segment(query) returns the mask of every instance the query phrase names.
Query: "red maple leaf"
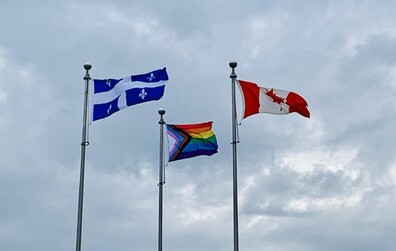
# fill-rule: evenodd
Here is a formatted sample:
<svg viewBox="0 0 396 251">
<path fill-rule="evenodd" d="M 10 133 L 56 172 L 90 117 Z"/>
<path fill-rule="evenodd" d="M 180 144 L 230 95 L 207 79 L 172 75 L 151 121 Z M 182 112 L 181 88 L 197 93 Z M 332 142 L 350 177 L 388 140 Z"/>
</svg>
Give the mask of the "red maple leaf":
<svg viewBox="0 0 396 251">
<path fill-rule="evenodd" d="M 284 102 L 282 101 L 284 101 L 282 97 L 277 96 L 276 93 L 275 94 L 272 88 L 271 90 L 266 92 L 266 96 L 267 94 L 271 99 L 272 97 L 273 102 L 275 102 L 279 104 Z"/>
</svg>

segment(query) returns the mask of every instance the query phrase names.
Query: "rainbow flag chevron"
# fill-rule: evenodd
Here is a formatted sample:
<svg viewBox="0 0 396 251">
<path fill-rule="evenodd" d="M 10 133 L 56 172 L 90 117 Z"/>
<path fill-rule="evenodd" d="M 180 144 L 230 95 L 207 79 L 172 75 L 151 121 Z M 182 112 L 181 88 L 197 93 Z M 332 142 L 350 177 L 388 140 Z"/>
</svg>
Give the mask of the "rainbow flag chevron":
<svg viewBox="0 0 396 251">
<path fill-rule="evenodd" d="M 195 124 L 181 124 L 175 125 L 167 124 L 167 136 L 169 148 L 169 162 L 182 159 L 189 158 L 201 155 L 207 155 L 209 156 L 217 153 L 218 146 L 215 134 L 211 130 L 213 121 Z"/>
</svg>

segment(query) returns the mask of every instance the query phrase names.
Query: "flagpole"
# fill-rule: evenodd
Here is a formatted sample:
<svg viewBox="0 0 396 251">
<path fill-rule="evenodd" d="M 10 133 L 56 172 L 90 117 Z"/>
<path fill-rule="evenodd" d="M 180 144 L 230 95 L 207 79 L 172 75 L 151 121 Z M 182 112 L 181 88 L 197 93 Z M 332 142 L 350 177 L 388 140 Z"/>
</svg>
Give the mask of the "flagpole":
<svg viewBox="0 0 396 251">
<path fill-rule="evenodd" d="M 238 223 L 238 197 L 237 176 L 237 143 L 239 143 L 237 140 L 237 122 L 235 90 L 235 84 L 237 75 L 235 73 L 235 69 L 237 66 L 237 62 L 235 61 L 228 63 L 232 70 L 230 77 L 231 78 L 232 90 L 232 141 L 233 163 L 233 213 L 234 235 L 234 251 L 239 251 Z"/>
<path fill-rule="evenodd" d="M 80 251 L 81 249 L 82 224 L 83 204 L 84 179 L 85 165 L 85 148 L 89 145 L 87 131 L 87 123 L 88 111 L 87 113 L 88 105 L 88 98 L 89 82 L 91 79 L 89 74 L 89 70 L 93 67 L 88 63 L 84 65 L 84 69 L 87 71 L 83 79 L 85 80 L 84 106 L 83 115 L 82 141 L 81 146 L 81 153 L 80 176 L 79 190 L 78 207 L 77 231 L 76 244 L 76 251 Z"/>
<path fill-rule="evenodd" d="M 160 126 L 160 152 L 159 156 L 160 160 L 159 171 L 159 184 L 158 182 L 159 190 L 159 215 L 158 236 L 158 251 L 162 251 L 162 231 L 163 225 L 162 227 L 163 206 L 163 185 L 165 184 L 164 179 L 164 128 L 165 120 L 164 122 L 163 115 L 165 114 L 165 110 L 161 108 L 158 111 L 160 118 L 159 122 Z"/>
</svg>

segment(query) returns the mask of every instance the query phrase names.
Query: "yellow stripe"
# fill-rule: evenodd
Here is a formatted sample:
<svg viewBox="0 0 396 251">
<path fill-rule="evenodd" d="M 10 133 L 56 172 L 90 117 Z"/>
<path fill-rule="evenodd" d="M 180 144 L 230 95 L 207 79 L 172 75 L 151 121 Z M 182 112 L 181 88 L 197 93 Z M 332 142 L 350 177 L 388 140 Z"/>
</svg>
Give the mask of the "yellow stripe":
<svg viewBox="0 0 396 251">
<path fill-rule="evenodd" d="M 201 133 L 195 133 L 189 132 L 189 135 L 194 138 L 201 138 L 206 139 L 214 135 L 214 133 L 213 132 L 209 130 L 210 131 L 206 131 Z"/>
</svg>

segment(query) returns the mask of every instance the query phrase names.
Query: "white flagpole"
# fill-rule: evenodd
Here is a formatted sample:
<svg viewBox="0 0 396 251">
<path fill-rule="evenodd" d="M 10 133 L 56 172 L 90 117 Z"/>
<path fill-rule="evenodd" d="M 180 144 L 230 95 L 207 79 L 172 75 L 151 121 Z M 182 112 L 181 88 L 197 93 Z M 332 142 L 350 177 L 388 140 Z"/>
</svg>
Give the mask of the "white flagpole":
<svg viewBox="0 0 396 251">
<path fill-rule="evenodd" d="M 88 132 L 87 128 L 88 112 L 88 102 L 89 82 L 91 79 L 89 74 L 89 70 L 93 67 L 88 63 L 83 65 L 86 72 L 84 77 L 85 83 L 84 103 L 83 118 L 82 138 L 81 149 L 81 153 L 80 176 L 79 190 L 78 207 L 77 231 L 76 244 L 76 251 L 80 251 L 81 249 L 82 224 L 83 204 L 84 179 L 85 165 L 85 148 L 89 145 L 87 132 Z"/>
<path fill-rule="evenodd" d="M 159 190 L 159 215 L 158 236 L 158 251 L 162 251 L 162 231 L 163 225 L 162 227 L 163 206 L 163 185 L 165 184 L 164 177 L 164 126 L 165 122 L 163 118 L 164 113 L 165 115 L 165 110 L 161 108 L 158 111 L 160 118 L 159 122 L 160 126 L 160 152 L 159 157 L 160 155 L 159 176 L 159 184 L 158 182 Z"/>
<path fill-rule="evenodd" d="M 237 143 L 239 143 L 237 140 L 237 120 L 235 90 L 235 84 L 237 75 L 235 73 L 235 69 L 237 66 L 237 62 L 233 61 L 228 64 L 232 70 L 230 77 L 232 86 L 232 141 L 233 163 L 233 213 L 234 235 L 234 251 L 239 251 L 238 223 L 238 197 L 237 176 Z"/>
</svg>

